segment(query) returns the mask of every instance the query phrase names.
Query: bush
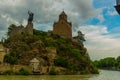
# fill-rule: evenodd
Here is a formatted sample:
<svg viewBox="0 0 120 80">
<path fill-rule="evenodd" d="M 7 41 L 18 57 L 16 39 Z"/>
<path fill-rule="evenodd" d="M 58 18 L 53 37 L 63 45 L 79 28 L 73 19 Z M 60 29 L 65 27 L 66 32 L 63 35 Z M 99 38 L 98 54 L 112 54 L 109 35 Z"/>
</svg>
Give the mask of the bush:
<svg viewBox="0 0 120 80">
<path fill-rule="evenodd" d="M 55 39 L 59 39 L 60 37 L 60 36 L 56 34 L 52 34 L 52 38 Z"/>
<path fill-rule="evenodd" d="M 16 71 L 13 73 L 16 75 L 20 75 L 20 72 Z"/>
<path fill-rule="evenodd" d="M 51 75 L 57 75 L 59 73 L 54 69 L 56 68 L 52 67 L 49 73 Z"/>
<path fill-rule="evenodd" d="M 50 47 L 54 47 L 55 45 L 55 43 L 53 41 L 49 40 L 44 40 L 43 42 L 45 46 Z"/>
<path fill-rule="evenodd" d="M 93 74 L 99 74 L 99 72 L 97 68 L 95 66 L 91 72 Z"/>
<path fill-rule="evenodd" d="M 4 75 L 11 75 L 15 73 L 11 70 L 7 70 L 1 73 Z"/>
<path fill-rule="evenodd" d="M 80 50 L 78 49 L 71 49 L 71 51 L 70 51 L 72 56 L 74 56 L 77 60 L 81 60 L 81 56 L 82 57 L 80 53 Z"/>
<path fill-rule="evenodd" d="M 62 57 L 58 57 L 60 58 L 55 59 L 55 61 L 54 61 L 56 66 L 67 67 L 68 61 L 68 60 Z"/>
<path fill-rule="evenodd" d="M 65 58 L 61 57 L 60 57 L 56 59 L 55 60 L 54 62 L 56 66 L 59 66 L 67 68 L 71 70 L 76 70 L 77 71 L 79 69 L 78 66 L 74 65 L 72 62 Z"/>
<path fill-rule="evenodd" d="M 29 71 L 23 68 L 22 67 L 19 71 L 20 74 L 23 75 L 29 75 Z"/>
<path fill-rule="evenodd" d="M 88 74 L 89 72 L 89 71 L 85 69 L 81 71 L 81 74 Z"/>
</svg>

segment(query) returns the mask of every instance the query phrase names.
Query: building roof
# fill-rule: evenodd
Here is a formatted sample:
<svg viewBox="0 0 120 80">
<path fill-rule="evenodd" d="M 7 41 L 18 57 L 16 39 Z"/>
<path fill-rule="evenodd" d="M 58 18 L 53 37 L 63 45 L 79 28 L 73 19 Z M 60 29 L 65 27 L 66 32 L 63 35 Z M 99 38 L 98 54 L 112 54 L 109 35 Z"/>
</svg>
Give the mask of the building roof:
<svg viewBox="0 0 120 80">
<path fill-rule="evenodd" d="M 33 59 L 29 61 L 32 63 L 39 63 L 40 61 L 38 59 L 34 58 Z"/>
<path fill-rule="evenodd" d="M 62 13 L 59 15 L 63 15 L 67 16 L 65 12 L 63 10 Z"/>
</svg>

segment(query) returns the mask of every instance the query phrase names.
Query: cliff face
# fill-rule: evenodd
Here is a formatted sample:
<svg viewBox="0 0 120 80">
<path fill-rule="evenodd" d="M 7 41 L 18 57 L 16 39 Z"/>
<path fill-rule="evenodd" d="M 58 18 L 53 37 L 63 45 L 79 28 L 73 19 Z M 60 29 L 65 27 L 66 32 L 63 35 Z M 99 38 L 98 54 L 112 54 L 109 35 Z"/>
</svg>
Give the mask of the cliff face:
<svg viewBox="0 0 120 80">
<path fill-rule="evenodd" d="M 45 73 L 51 72 L 54 66 L 56 72 L 59 74 L 80 74 L 93 73 L 97 73 L 97 70 L 91 61 L 87 52 L 87 50 L 84 46 L 80 41 L 73 40 L 60 38 L 60 36 L 53 34 L 52 33 L 49 37 L 46 32 L 41 31 L 37 30 L 34 30 L 34 34 L 32 35 L 25 34 L 19 35 L 18 35 L 15 37 L 9 37 L 9 38 L 5 40 L 4 45 L 5 47 L 9 48 L 9 53 L 6 55 L 9 56 L 16 57 L 17 59 L 17 64 L 28 65 L 29 65 L 31 59 L 36 58 L 40 61 L 41 61 L 41 69 L 47 67 L 46 70 L 48 71 Z M 5 58 L 5 61 L 7 61 L 7 58 Z"/>
</svg>

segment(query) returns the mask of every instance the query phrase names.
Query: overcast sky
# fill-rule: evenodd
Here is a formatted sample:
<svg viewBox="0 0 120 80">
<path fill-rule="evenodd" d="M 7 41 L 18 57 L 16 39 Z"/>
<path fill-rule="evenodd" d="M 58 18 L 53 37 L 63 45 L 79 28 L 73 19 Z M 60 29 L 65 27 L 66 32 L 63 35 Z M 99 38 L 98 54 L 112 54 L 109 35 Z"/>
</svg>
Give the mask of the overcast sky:
<svg viewBox="0 0 120 80">
<path fill-rule="evenodd" d="M 53 28 L 53 23 L 57 21 L 58 19 L 59 14 L 64 10 L 65 12 L 68 16 L 68 21 L 72 22 L 73 32 L 73 36 L 76 35 L 78 30 L 82 31 L 85 34 L 86 42 L 84 42 L 85 46 L 88 50 L 88 52 L 92 60 L 104 58 L 102 57 L 116 57 L 120 55 L 120 15 L 118 15 L 114 8 L 115 2 L 117 0 L 0 0 L 0 39 L 6 35 L 7 29 L 10 24 L 14 24 L 19 25 L 21 24 L 25 26 L 27 24 L 27 20 L 28 16 L 27 11 L 29 10 L 33 12 L 35 16 L 34 17 L 34 28 L 37 29 L 46 31 L 48 30 L 52 30 Z"/>
</svg>

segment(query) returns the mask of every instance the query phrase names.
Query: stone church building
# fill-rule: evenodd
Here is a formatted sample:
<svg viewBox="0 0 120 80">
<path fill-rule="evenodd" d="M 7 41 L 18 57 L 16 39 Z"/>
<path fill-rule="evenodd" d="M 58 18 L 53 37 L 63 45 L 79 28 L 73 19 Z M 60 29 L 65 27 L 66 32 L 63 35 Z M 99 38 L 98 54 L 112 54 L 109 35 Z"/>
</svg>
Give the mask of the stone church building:
<svg viewBox="0 0 120 80">
<path fill-rule="evenodd" d="M 63 38 L 67 38 L 72 39 L 72 26 L 71 22 L 68 22 L 67 20 L 67 16 L 65 12 L 64 11 L 59 15 L 59 19 L 57 23 L 56 21 L 53 25 L 53 34 L 57 34 L 61 36 Z"/>
</svg>

